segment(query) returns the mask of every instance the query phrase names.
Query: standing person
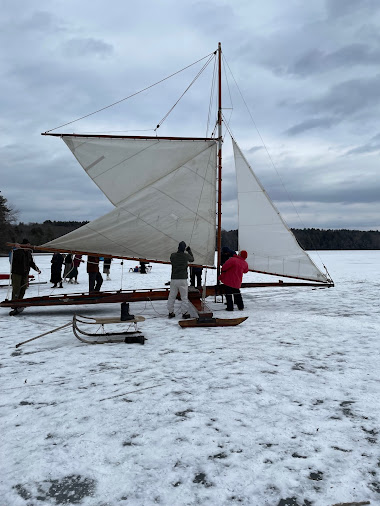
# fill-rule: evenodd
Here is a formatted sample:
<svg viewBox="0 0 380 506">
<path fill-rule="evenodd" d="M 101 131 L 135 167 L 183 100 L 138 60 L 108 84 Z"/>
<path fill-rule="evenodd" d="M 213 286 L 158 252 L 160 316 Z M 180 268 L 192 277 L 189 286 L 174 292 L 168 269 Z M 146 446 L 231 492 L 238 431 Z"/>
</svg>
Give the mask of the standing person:
<svg viewBox="0 0 380 506">
<path fill-rule="evenodd" d="M 61 253 L 55 252 L 51 260 L 51 277 L 50 282 L 55 284 L 51 287 L 56 289 L 58 282 L 59 284 L 59 288 L 63 288 L 62 283 L 62 266 L 64 261 L 64 257 Z"/>
<path fill-rule="evenodd" d="M 146 262 L 140 261 L 140 272 L 141 274 L 145 274 L 147 273 L 146 268 Z"/>
<path fill-rule="evenodd" d="M 84 263 L 84 260 L 82 260 L 82 255 L 80 254 L 76 254 L 74 257 L 73 261 L 74 269 L 75 269 L 74 276 L 74 280 L 75 284 L 79 284 L 77 279 L 78 277 L 78 270 L 80 266 L 81 263 Z"/>
<path fill-rule="evenodd" d="M 235 255 L 228 259 L 223 265 L 221 274 L 218 279 L 225 285 L 225 292 L 227 303 L 226 311 L 234 311 L 233 299 L 239 310 L 244 310 L 244 305 L 240 289 L 242 282 L 243 274 L 248 272 L 248 265 L 246 261 L 247 255 L 247 251 L 242 250 L 239 255 Z"/>
<path fill-rule="evenodd" d="M 72 283 L 79 284 L 77 280 L 78 276 L 78 269 L 80 265 L 80 263 L 84 262 L 84 260 L 82 260 L 82 255 L 78 254 L 75 254 L 73 258 L 72 267 L 71 271 L 69 272 L 67 278 L 68 276 L 69 283 Z"/>
<path fill-rule="evenodd" d="M 170 285 L 170 291 L 167 305 L 169 313 L 167 317 L 171 318 L 175 317 L 174 308 L 174 304 L 179 290 L 181 298 L 181 306 L 182 316 L 184 319 L 191 318 L 188 312 L 188 285 L 187 281 L 188 275 L 188 263 L 194 261 L 194 259 L 190 246 L 186 247 L 186 242 L 181 241 L 178 247 L 178 251 L 171 254 L 170 259 L 172 265 L 172 269 Z"/>
<path fill-rule="evenodd" d="M 111 280 L 110 275 L 110 269 L 112 258 L 108 258 L 106 257 L 104 258 L 103 269 L 103 273 L 107 275 L 106 280 Z"/>
<path fill-rule="evenodd" d="M 191 286 L 199 288 L 202 286 L 202 274 L 203 268 L 201 267 L 191 266 L 190 269 L 190 286 Z M 195 280 L 197 280 L 196 284 L 195 285 Z"/>
<path fill-rule="evenodd" d="M 23 239 L 22 244 L 15 248 L 12 254 L 11 272 L 12 292 L 12 300 L 18 299 L 22 299 L 28 286 L 28 279 L 30 268 L 32 268 L 40 274 L 41 272 L 34 262 L 32 255 L 29 241 L 27 239 Z M 16 315 L 24 309 L 22 308 L 15 308 L 8 314 L 12 315 Z"/>
<path fill-rule="evenodd" d="M 66 281 L 66 277 L 67 279 L 69 273 L 72 269 L 73 265 L 72 264 L 72 255 L 70 254 L 68 254 L 65 256 L 64 263 L 65 264 L 63 277 L 64 281 Z"/>
<path fill-rule="evenodd" d="M 100 291 L 101 286 L 103 282 L 102 274 L 99 271 L 99 257 L 92 256 L 88 256 L 87 261 L 87 271 L 89 279 L 89 293 L 96 291 Z"/>
</svg>

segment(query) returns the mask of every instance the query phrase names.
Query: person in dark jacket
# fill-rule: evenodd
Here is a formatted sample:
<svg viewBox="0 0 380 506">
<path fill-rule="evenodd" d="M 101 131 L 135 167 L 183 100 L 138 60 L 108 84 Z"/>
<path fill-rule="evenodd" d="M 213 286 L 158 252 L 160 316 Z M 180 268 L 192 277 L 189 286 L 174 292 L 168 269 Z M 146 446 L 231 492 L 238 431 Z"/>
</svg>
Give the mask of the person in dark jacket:
<svg viewBox="0 0 380 506">
<path fill-rule="evenodd" d="M 100 291 L 101 286 L 103 282 L 102 274 L 99 271 L 99 257 L 92 256 L 88 256 L 87 263 L 87 271 L 89 279 L 89 293 L 96 291 Z"/>
<path fill-rule="evenodd" d="M 58 283 L 59 284 L 59 288 L 63 288 L 62 283 L 62 266 L 64 261 L 64 257 L 61 253 L 55 252 L 51 260 L 51 277 L 50 282 L 54 284 L 51 288 L 56 288 Z"/>
<path fill-rule="evenodd" d="M 182 317 L 186 319 L 190 317 L 188 310 L 188 285 L 187 281 L 188 275 L 188 263 L 194 261 L 194 259 L 190 246 L 186 247 L 186 243 L 182 240 L 178 246 L 178 251 L 171 254 L 170 259 L 172 265 L 172 269 L 170 285 L 170 291 L 167 305 L 169 313 L 168 317 L 171 318 L 175 317 L 174 309 L 174 305 L 178 292 L 180 292 Z"/>
<path fill-rule="evenodd" d="M 11 275 L 12 289 L 12 300 L 17 299 L 22 299 L 28 286 L 28 279 L 30 267 L 40 274 L 41 272 L 34 262 L 32 255 L 29 241 L 27 239 L 23 239 L 22 244 L 17 247 L 12 253 Z"/>
<path fill-rule="evenodd" d="M 224 285 L 227 304 L 227 311 L 234 311 L 233 299 L 239 310 L 244 310 L 244 305 L 240 289 L 242 282 L 243 274 L 248 272 L 248 265 L 246 261 L 247 255 L 247 251 L 242 250 L 239 255 L 235 255 L 227 260 L 223 265 L 221 271 L 222 271 L 219 279 Z"/>
</svg>

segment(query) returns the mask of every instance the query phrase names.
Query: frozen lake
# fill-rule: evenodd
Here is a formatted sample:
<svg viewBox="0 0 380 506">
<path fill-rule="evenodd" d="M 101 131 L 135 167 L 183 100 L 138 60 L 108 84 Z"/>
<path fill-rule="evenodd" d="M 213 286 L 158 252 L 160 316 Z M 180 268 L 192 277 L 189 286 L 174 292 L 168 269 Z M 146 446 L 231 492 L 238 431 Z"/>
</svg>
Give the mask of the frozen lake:
<svg viewBox="0 0 380 506">
<path fill-rule="evenodd" d="M 140 328 L 147 339 L 145 345 L 131 344 L 85 345 L 75 338 L 70 327 L 15 349 L 15 344 L 69 322 L 74 314 L 119 316 L 120 304 L 113 304 L 26 309 L 19 317 L 8 317 L 9 309 L 0 308 L 1 336 L 1 423 L 0 506 L 23 506 L 67 504 L 95 505 L 172 505 L 328 506 L 341 503 L 370 501 L 371 505 L 380 504 L 380 458 L 379 447 L 380 251 L 323 251 L 310 254 L 318 265 L 325 264 L 336 285 L 330 289 L 294 288 L 263 288 L 244 290 L 245 311 L 231 314 L 250 317 L 242 325 L 232 328 L 181 329 L 177 318 L 168 321 L 165 301 L 131 304 L 131 312 L 147 318 Z M 104 281 L 103 289 L 163 287 L 170 277 L 170 266 L 156 264 L 147 276 L 129 272 L 136 262 L 112 262 L 111 281 Z M 56 293 L 88 291 L 87 274 L 83 263 L 79 271 L 79 285 L 66 284 Z M 35 255 L 35 261 L 42 271 L 39 282 L 50 280 L 50 255 Z M 49 283 L 30 286 L 25 296 L 46 295 L 57 291 Z M 231 317 L 221 302 L 208 297 L 207 302 L 218 317 Z M 0 273 L 10 272 L 8 258 L 0 258 Z M 256 281 L 264 278 L 249 272 L 243 281 Z M 214 271 L 207 271 L 207 285 L 215 282 Z M 1 287 L 1 301 L 7 296 L 7 287 Z"/>
</svg>

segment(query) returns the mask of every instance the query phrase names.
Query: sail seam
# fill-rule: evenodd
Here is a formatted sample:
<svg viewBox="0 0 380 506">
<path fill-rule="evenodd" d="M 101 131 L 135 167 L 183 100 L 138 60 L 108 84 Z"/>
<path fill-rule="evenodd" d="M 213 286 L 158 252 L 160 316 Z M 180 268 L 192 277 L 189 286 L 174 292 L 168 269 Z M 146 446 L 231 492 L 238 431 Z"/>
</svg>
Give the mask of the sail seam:
<svg viewBox="0 0 380 506">
<path fill-rule="evenodd" d="M 105 174 L 111 170 L 115 168 L 129 160 L 139 155 L 143 152 L 153 147 L 158 144 L 159 144 L 159 140 L 142 149 L 136 153 L 135 153 L 115 164 L 96 176 L 93 180 L 94 180 Z"/>
</svg>

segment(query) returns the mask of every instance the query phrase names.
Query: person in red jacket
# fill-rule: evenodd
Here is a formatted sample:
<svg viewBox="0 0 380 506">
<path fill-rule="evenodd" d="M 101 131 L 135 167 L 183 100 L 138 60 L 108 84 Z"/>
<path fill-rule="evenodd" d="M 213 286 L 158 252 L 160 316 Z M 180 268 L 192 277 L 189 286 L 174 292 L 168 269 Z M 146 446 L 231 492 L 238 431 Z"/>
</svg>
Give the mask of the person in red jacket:
<svg viewBox="0 0 380 506">
<path fill-rule="evenodd" d="M 242 250 L 239 255 L 234 255 L 223 264 L 219 278 L 225 286 L 225 292 L 227 304 L 226 311 L 233 311 L 234 309 L 233 299 L 239 310 L 244 310 L 244 305 L 240 289 L 242 282 L 243 274 L 248 272 L 248 265 L 246 261 L 247 255 L 247 251 Z"/>
</svg>

